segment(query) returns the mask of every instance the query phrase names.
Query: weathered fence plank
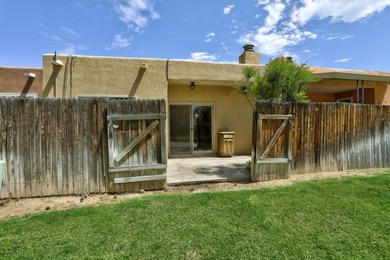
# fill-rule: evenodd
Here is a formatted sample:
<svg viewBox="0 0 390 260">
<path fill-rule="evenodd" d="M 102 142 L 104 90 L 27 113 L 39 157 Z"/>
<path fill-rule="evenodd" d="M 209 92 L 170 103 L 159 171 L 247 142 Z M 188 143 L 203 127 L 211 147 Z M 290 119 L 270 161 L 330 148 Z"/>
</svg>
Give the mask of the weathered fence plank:
<svg viewBox="0 0 390 260">
<path fill-rule="evenodd" d="M 375 168 L 390 168 L 390 106 L 332 103 L 314 103 L 296 104 L 278 103 L 258 102 L 256 109 L 257 114 L 280 114 L 284 110 L 286 114 L 292 114 L 294 118 L 290 140 L 292 147 L 291 151 L 293 159 L 291 166 L 291 174 L 299 174 L 332 171 L 342 171 L 354 169 Z M 281 148 L 285 145 L 283 138 L 287 138 L 284 133 L 271 151 L 272 157 L 286 157 Z M 265 146 L 260 142 L 269 141 L 269 132 L 276 131 L 270 126 L 266 129 L 260 125 L 263 130 L 263 136 L 258 138 L 259 142 L 253 146 L 261 148 Z M 276 169 L 271 167 L 266 171 L 272 171 Z M 280 166 L 275 164 L 274 168 Z"/>
<path fill-rule="evenodd" d="M 157 100 L 146 100 L 143 102 L 131 101 L 130 106 L 124 106 L 122 101 L 118 100 L 108 111 L 108 142 L 109 160 L 108 191 L 113 192 L 132 191 L 160 189 L 166 186 L 166 179 L 160 177 L 166 175 L 166 169 L 165 122 L 166 118 L 165 113 L 165 102 Z"/>
<path fill-rule="evenodd" d="M 161 101 L 117 100 L 110 100 L 102 98 L 63 99 L 0 98 L 0 160 L 6 161 L 6 172 L 0 192 L 0 198 L 13 198 L 79 194 L 90 193 L 101 193 L 109 191 L 133 191 L 150 188 L 147 184 L 133 183 L 129 185 L 121 184 L 123 189 L 117 187 L 110 190 L 110 185 L 118 185 L 106 183 L 109 177 L 108 168 L 109 159 L 107 137 L 107 110 L 114 111 L 116 116 L 126 116 L 130 114 L 144 113 L 149 114 L 165 114 L 165 102 Z M 127 163 L 130 168 L 135 163 L 137 171 L 129 173 L 124 177 L 141 176 L 135 172 L 140 172 L 145 175 L 149 175 L 146 170 L 140 170 L 143 163 L 148 164 L 156 159 L 157 155 L 152 152 L 156 146 L 156 142 L 165 142 L 165 132 L 163 137 L 154 137 L 139 143 L 143 150 L 136 152 L 136 156 Z M 121 124 L 121 129 L 130 130 L 131 134 L 126 137 L 124 132 L 122 135 L 123 142 L 127 142 L 144 129 L 146 123 L 139 125 L 139 121 Z M 156 182 L 151 185 L 156 188 L 161 188 L 166 181 L 156 178 Z M 161 156 L 161 164 L 166 164 L 165 151 L 158 151 Z M 161 167 L 155 174 L 166 174 L 165 167 Z M 155 128 L 165 127 L 165 121 L 161 121 L 162 125 Z M 150 132 L 153 136 L 155 130 Z"/>
</svg>

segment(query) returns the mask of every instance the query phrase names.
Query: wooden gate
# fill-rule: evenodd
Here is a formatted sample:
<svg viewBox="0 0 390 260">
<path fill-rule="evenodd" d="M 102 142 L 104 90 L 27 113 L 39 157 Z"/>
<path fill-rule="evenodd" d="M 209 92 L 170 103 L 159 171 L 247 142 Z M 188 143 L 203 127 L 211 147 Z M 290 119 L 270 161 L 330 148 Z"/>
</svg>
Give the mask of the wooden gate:
<svg viewBox="0 0 390 260">
<path fill-rule="evenodd" d="M 156 106 L 152 100 L 149 105 L 142 108 L 138 107 L 138 103 L 134 102 L 133 107 L 124 110 L 120 109 L 113 111 L 107 116 L 109 168 L 108 171 L 107 188 L 108 192 L 122 192 L 126 191 L 135 192 L 141 190 L 147 190 L 160 189 L 166 187 L 166 170 L 167 166 L 166 145 L 166 124 L 165 103 Z M 118 113 L 130 113 L 126 114 L 117 115 Z"/>
<path fill-rule="evenodd" d="M 270 114 L 262 114 L 255 112 L 254 115 L 253 138 L 252 156 L 251 175 L 251 181 L 263 181 L 277 179 L 289 179 L 290 166 L 292 159 L 291 145 L 292 137 L 292 115 Z"/>
</svg>

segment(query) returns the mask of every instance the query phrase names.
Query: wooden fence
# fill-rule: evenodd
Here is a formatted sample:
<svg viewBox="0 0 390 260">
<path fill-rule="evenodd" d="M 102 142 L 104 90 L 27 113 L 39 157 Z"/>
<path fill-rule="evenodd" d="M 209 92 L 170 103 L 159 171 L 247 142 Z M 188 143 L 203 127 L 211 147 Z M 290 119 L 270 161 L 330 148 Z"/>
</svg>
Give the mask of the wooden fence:
<svg viewBox="0 0 390 260">
<path fill-rule="evenodd" d="M 91 193 L 101 193 L 122 190 L 106 179 L 114 180 L 109 176 L 108 163 L 108 153 L 107 116 L 137 114 L 165 114 L 165 100 L 149 100 L 141 101 L 128 99 L 124 100 L 92 99 L 88 98 L 78 99 L 39 99 L 17 98 L 0 98 L 0 159 L 6 162 L 6 171 L 0 193 L 0 198 L 12 198 Z M 139 133 L 147 127 L 145 123 L 134 125 Z M 152 188 L 161 188 L 166 182 L 161 180 Z M 142 183 L 138 183 L 133 189 L 140 189 L 144 187 Z M 160 140 L 158 137 L 151 140 Z"/>
<path fill-rule="evenodd" d="M 163 188 L 166 184 L 166 138 L 165 133 L 166 105 L 164 100 L 148 100 L 62 99 L 0 98 L 0 159 L 6 162 L 6 172 L 0 191 L 0 198 L 13 198 L 90 193 L 133 191 Z M 258 102 L 256 106 L 254 133 L 252 180 L 257 181 L 281 178 L 288 178 L 289 173 L 296 174 L 370 168 L 390 168 L 390 106 L 385 106 L 333 103 L 286 104 Z"/>
<path fill-rule="evenodd" d="M 254 133 L 254 139 L 256 143 L 253 148 L 252 158 L 253 164 L 251 177 L 253 181 L 276 179 L 289 177 L 284 170 L 288 169 L 288 173 L 295 174 L 343 171 L 355 169 L 376 168 L 390 168 L 390 106 L 369 105 L 336 103 L 316 103 L 294 104 L 258 102 L 256 106 Z M 262 126 L 258 126 L 260 115 L 291 115 L 291 126 L 285 128 L 273 142 L 272 147 L 265 158 L 260 158 L 283 122 L 281 121 L 262 118 Z M 274 163 L 270 162 L 267 168 L 261 166 L 262 160 L 271 160 L 269 159 L 285 158 L 288 167 L 281 167 L 276 163 L 281 163 L 281 159 Z"/>
</svg>

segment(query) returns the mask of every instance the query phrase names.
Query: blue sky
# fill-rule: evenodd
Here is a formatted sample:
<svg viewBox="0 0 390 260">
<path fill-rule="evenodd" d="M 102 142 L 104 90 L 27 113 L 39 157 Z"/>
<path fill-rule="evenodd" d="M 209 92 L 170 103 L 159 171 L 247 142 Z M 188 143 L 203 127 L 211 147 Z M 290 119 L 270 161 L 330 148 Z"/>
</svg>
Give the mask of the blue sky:
<svg viewBox="0 0 390 260">
<path fill-rule="evenodd" d="M 271 59 L 281 55 L 293 56 L 298 62 L 306 62 L 310 66 L 369 70 L 390 71 L 390 0 L 242 0 L 238 1 L 216 0 L 69 0 L 65 1 L 53 0 L 1 0 L 0 5 L 0 66 L 17 67 L 42 67 L 42 54 L 56 51 L 63 54 L 105 56 L 163 58 L 223 62 L 236 62 L 244 44 L 253 43 L 261 54 L 261 63 L 265 64 Z"/>
</svg>

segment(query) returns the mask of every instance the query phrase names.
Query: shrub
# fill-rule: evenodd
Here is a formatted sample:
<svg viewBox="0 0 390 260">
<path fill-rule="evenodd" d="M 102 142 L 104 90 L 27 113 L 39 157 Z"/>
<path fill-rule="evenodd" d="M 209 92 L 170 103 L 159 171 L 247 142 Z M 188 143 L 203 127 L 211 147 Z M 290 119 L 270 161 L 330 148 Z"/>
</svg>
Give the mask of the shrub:
<svg viewBox="0 0 390 260">
<path fill-rule="evenodd" d="M 316 78 L 305 63 L 298 64 L 291 60 L 276 59 L 269 62 L 265 67 L 264 73 L 260 73 L 260 71 L 251 67 L 247 67 L 242 70 L 243 77 L 236 85 L 236 90 L 240 93 L 246 95 L 250 94 L 254 95 L 256 100 L 292 102 L 307 102 L 308 100 L 306 93 L 307 88 L 310 83 L 316 81 Z"/>
</svg>

